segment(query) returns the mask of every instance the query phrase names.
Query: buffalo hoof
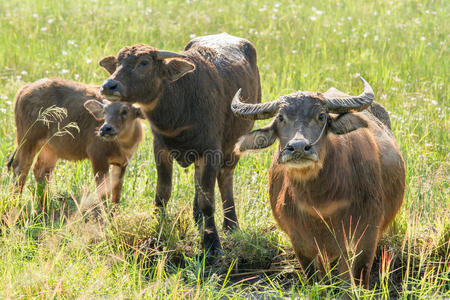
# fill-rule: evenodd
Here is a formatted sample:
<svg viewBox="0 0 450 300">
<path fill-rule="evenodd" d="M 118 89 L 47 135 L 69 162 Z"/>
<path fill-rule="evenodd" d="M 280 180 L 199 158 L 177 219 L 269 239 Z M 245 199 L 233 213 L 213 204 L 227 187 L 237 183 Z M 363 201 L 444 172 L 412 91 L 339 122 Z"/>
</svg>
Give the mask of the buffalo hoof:
<svg viewBox="0 0 450 300">
<path fill-rule="evenodd" d="M 223 223 L 223 230 L 229 232 L 231 232 L 237 229 L 239 229 L 239 225 L 237 221 L 230 220 L 226 219 Z"/>
<path fill-rule="evenodd" d="M 222 248 L 218 234 L 216 229 L 212 230 L 210 230 L 206 229 L 204 233 L 203 242 L 204 255 L 205 263 L 209 265 L 213 264 L 224 255 L 223 254 Z"/>
</svg>

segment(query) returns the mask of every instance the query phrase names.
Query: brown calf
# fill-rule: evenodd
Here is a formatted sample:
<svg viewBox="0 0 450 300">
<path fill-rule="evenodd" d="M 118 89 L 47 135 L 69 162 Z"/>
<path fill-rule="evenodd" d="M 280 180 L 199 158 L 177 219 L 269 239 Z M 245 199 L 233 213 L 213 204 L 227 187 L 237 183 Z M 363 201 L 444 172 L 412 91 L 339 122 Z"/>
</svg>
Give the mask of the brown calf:
<svg viewBox="0 0 450 300">
<path fill-rule="evenodd" d="M 15 98 L 14 109 L 17 132 L 17 147 L 8 163 L 8 167 L 13 169 L 15 180 L 15 184 L 21 192 L 30 168 L 36 155 L 38 155 L 33 171 L 38 183 L 48 180 L 59 159 L 76 161 L 88 158 L 91 161 L 99 193 L 103 197 L 109 195 L 111 191 L 106 189 L 109 172 L 109 165 L 112 165 L 112 199 L 114 203 L 119 203 L 123 180 L 127 164 L 143 137 L 143 132 L 140 120 L 143 116 L 140 109 L 128 104 L 112 103 L 102 98 L 98 93 L 99 86 L 90 85 L 61 79 L 49 79 L 45 78 L 24 86 L 20 89 Z M 67 117 L 56 120 L 50 116 L 50 122 L 44 122 L 40 116 L 44 110 L 53 107 L 66 109 Z M 80 130 L 69 130 L 70 133 L 60 134 L 62 128 L 74 121 Z"/>
<path fill-rule="evenodd" d="M 279 139 L 280 145 L 274 155 L 270 173 L 270 201 L 274 216 L 280 226 L 289 236 L 298 259 L 304 271 L 315 261 L 322 276 L 329 262 L 338 260 L 338 271 L 347 278 L 356 278 L 367 287 L 377 242 L 385 228 L 390 225 L 402 203 L 405 187 L 405 168 L 402 156 L 389 128 L 390 121 L 387 113 L 380 104 L 370 108 L 374 95 L 369 85 L 363 80 L 365 89 L 363 94 L 353 97 L 343 94 L 337 96 L 331 91 L 323 93 L 298 92 L 283 96 L 273 102 L 253 105 L 241 102 L 239 92 L 233 100 L 232 109 L 237 115 L 245 118 L 260 119 L 276 116 L 273 122 L 266 127 L 251 132 L 243 137 L 237 145 L 239 152 L 267 147 Z"/>
</svg>

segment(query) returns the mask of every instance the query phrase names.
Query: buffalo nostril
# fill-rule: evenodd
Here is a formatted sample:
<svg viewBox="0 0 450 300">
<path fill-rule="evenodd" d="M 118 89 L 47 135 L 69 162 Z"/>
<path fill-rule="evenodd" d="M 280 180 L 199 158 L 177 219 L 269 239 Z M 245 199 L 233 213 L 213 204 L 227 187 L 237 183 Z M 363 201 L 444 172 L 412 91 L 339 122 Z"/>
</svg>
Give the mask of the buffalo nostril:
<svg viewBox="0 0 450 300">
<path fill-rule="evenodd" d="M 110 91 L 111 90 L 116 90 L 117 88 L 117 84 L 115 83 L 109 86 Z"/>
<path fill-rule="evenodd" d="M 292 151 L 291 152 L 295 151 L 295 149 L 293 145 L 288 145 L 284 148 L 288 151 Z"/>
<path fill-rule="evenodd" d="M 102 126 L 100 129 L 100 135 L 110 134 L 112 131 L 112 127 L 110 126 Z"/>
<path fill-rule="evenodd" d="M 118 89 L 118 85 L 117 82 L 116 82 L 112 80 L 110 80 L 106 81 L 102 86 L 102 89 L 112 91 L 116 91 Z"/>
</svg>

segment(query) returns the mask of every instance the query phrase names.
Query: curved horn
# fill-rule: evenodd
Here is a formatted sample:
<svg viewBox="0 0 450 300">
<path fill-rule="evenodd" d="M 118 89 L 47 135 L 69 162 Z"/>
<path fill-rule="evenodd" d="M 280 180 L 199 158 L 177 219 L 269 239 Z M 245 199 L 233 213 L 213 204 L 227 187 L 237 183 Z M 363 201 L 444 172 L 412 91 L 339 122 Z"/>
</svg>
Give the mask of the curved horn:
<svg viewBox="0 0 450 300">
<path fill-rule="evenodd" d="M 240 101 L 242 89 L 239 89 L 234 96 L 231 104 L 231 108 L 234 114 L 239 117 L 245 119 L 254 120 L 267 119 L 275 115 L 277 112 L 281 103 L 280 99 L 271 102 L 255 104 L 244 103 Z"/>
<path fill-rule="evenodd" d="M 347 112 L 351 110 L 361 111 L 367 108 L 373 101 L 374 97 L 374 93 L 371 87 L 361 76 L 360 78 L 364 85 L 364 89 L 363 93 L 358 96 L 342 97 L 335 97 L 331 98 L 325 97 L 326 101 L 327 101 L 325 105 L 328 112 L 335 113 L 343 113 Z"/>
<path fill-rule="evenodd" d="M 185 58 L 186 56 L 182 54 L 177 53 L 163 50 L 158 50 L 156 54 L 157 54 L 156 58 L 159 60 L 162 60 L 170 58 L 177 58 L 177 57 L 181 58 Z"/>
</svg>

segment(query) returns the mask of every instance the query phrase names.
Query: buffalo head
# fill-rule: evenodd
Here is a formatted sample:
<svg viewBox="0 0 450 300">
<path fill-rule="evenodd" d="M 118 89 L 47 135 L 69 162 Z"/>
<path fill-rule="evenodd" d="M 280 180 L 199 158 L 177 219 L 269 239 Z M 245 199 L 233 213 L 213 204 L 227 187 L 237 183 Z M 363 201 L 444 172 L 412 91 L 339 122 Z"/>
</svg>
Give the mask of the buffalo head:
<svg viewBox="0 0 450 300">
<path fill-rule="evenodd" d="M 368 126 L 364 117 L 358 114 L 350 113 L 363 110 L 371 104 L 374 98 L 372 87 L 362 78 L 364 85 L 364 91 L 360 96 L 338 97 L 329 98 L 322 93 L 298 92 L 283 96 L 272 102 L 257 104 L 242 103 L 239 90 L 234 97 L 231 107 L 234 114 L 242 118 L 251 119 L 267 119 L 275 116 L 274 120 L 267 126 L 244 135 L 237 144 L 237 151 L 242 152 L 265 148 L 271 145 L 278 139 L 280 141 L 277 162 L 290 168 L 304 172 L 321 169 L 325 148 L 324 146 L 327 134 L 345 134 L 359 128 Z"/>
<path fill-rule="evenodd" d="M 159 50 L 143 44 L 139 44 L 132 46 L 128 46 L 121 49 L 116 57 L 112 56 L 105 57 L 99 61 L 99 65 L 105 68 L 111 75 L 101 86 L 100 91 L 108 100 L 138 103 L 145 105 L 149 105 L 157 99 L 163 88 L 165 83 L 172 82 L 177 80 L 195 69 L 194 65 L 186 59 L 185 55 L 172 52 Z"/>
<path fill-rule="evenodd" d="M 101 137 L 105 140 L 112 140 L 116 139 L 127 138 L 132 128 L 135 124 L 136 119 L 145 119 L 140 109 L 132 105 L 118 102 L 112 102 L 105 100 L 102 102 L 93 99 L 85 102 L 84 106 L 97 121 L 102 121 L 104 122 L 99 129 L 98 134 Z"/>
</svg>

